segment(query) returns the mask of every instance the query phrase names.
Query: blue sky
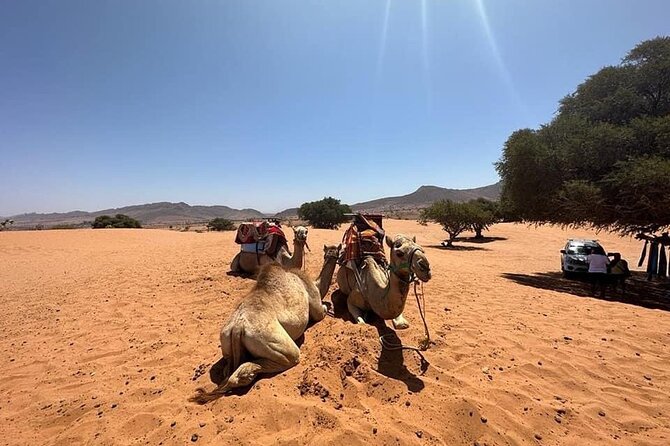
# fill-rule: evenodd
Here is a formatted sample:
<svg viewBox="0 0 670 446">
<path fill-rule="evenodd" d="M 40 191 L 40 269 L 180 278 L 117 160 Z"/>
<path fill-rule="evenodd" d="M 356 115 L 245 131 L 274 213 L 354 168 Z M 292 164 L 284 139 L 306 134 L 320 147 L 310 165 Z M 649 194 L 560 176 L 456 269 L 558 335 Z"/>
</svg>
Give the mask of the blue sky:
<svg viewBox="0 0 670 446">
<path fill-rule="evenodd" d="M 615 64 L 639 41 L 670 33 L 670 3 L 665 0 L 531 0 L 165 1 L 55 1 L 3 0 L 0 21 L 0 216 L 35 211 L 93 210 L 148 202 L 167 201 L 252 207 L 269 213 L 331 195 L 350 203 L 410 192 L 424 184 L 458 188 L 483 186 L 499 180 L 493 166 L 508 135 L 517 128 L 535 127 L 550 120 L 560 99 L 603 65 Z"/>
</svg>

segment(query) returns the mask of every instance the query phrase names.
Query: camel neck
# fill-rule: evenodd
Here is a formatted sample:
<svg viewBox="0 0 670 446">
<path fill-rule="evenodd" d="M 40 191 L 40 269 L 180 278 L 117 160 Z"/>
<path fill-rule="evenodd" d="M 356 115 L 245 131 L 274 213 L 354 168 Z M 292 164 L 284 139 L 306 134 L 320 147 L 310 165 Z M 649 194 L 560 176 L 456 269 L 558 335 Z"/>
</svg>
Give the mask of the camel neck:
<svg viewBox="0 0 670 446">
<path fill-rule="evenodd" d="M 293 244 L 294 250 L 293 255 L 291 259 L 291 263 L 293 268 L 301 269 L 303 267 L 304 251 L 304 243 L 301 243 L 294 239 Z"/>
<path fill-rule="evenodd" d="M 316 285 L 319 290 L 320 295 L 322 299 L 327 295 L 332 279 L 336 266 L 336 259 L 332 258 L 327 258 L 329 259 L 325 260 L 322 268 L 316 280 Z"/>
</svg>

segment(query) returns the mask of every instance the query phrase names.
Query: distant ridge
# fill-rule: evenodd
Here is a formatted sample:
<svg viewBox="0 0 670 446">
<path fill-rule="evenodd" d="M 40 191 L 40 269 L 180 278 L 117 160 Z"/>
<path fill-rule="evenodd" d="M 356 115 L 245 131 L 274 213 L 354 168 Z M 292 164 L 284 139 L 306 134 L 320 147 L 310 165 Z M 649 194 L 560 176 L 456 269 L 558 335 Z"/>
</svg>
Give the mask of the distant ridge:
<svg viewBox="0 0 670 446">
<path fill-rule="evenodd" d="M 9 218 L 14 220 L 14 228 L 42 225 L 46 227 L 61 225 L 81 225 L 87 221 L 93 221 L 97 216 L 106 215 L 125 214 L 140 221 L 144 226 L 171 224 L 180 224 L 206 221 L 219 217 L 235 220 L 243 220 L 263 218 L 264 214 L 254 209 L 236 209 L 225 206 L 192 206 L 186 203 L 158 202 L 154 203 L 122 207 L 91 212 L 75 211 L 64 213 L 50 213 L 46 214 L 32 213 L 16 215 Z"/>
<path fill-rule="evenodd" d="M 140 221 L 145 226 L 154 226 L 205 222 L 217 217 L 238 221 L 259 219 L 271 216 L 254 209 L 236 209 L 221 205 L 207 206 L 192 206 L 186 203 L 159 202 L 115 208 L 91 212 L 77 211 L 62 213 L 28 213 L 7 217 L 14 221 L 14 228 L 30 228 L 40 225 L 46 228 L 63 225 L 82 226 L 102 215 L 125 214 Z M 419 210 L 428 206 L 433 202 L 442 199 L 448 199 L 459 202 L 480 198 L 485 198 L 494 201 L 500 199 L 501 183 L 496 183 L 491 185 L 472 189 L 450 189 L 433 186 L 422 186 L 412 193 L 402 196 L 382 198 L 352 205 L 353 210 L 359 212 L 381 213 L 391 217 L 413 217 L 418 215 Z M 274 217 L 286 219 L 297 217 L 298 208 L 289 208 L 274 215 Z"/>
<path fill-rule="evenodd" d="M 428 206 L 437 200 L 448 199 L 458 202 L 468 201 L 472 199 L 483 198 L 493 201 L 499 200 L 501 191 L 501 184 L 500 182 L 482 187 L 470 189 L 451 189 L 434 186 L 421 186 L 415 191 L 407 195 L 377 199 L 352 205 L 352 210 L 358 212 L 381 213 L 391 217 L 413 217 L 418 215 L 419 210 Z M 290 208 L 276 214 L 277 218 L 287 218 L 296 217 L 298 208 Z"/>
<path fill-rule="evenodd" d="M 450 189 L 434 186 L 421 186 L 416 191 L 406 195 L 394 197 L 383 198 L 352 205 L 352 210 L 359 212 L 378 212 L 382 213 L 395 212 L 412 212 L 428 206 L 435 201 L 444 199 L 448 199 L 457 202 L 464 202 L 472 199 L 483 198 L 494 201 L 499 200 L 501 189 L 501 183 L 499 182 L 494 184 L 482 187 L 471 189 Z"/>
</svg>

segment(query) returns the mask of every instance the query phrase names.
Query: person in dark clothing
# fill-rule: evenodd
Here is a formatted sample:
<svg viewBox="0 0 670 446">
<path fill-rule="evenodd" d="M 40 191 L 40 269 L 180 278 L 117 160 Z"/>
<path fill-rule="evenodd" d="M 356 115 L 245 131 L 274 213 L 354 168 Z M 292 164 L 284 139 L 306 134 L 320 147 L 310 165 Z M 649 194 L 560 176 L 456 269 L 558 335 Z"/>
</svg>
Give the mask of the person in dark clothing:
<svg viewBox="0 0 670 446">
<path fill-rule="evenodd" d="M 622 259 L 620 253 L 613 253 L 612 256 L 613 257 L 610 263 L 608 268 L 609 272 L 610 282 L 613 286 L 614 290 L 616 290 L 617 286 L 620 285 L 623 293 L 625 294 L 626 288 L 626 280 L 631 274 L 626 260 Z"/>
</svg>

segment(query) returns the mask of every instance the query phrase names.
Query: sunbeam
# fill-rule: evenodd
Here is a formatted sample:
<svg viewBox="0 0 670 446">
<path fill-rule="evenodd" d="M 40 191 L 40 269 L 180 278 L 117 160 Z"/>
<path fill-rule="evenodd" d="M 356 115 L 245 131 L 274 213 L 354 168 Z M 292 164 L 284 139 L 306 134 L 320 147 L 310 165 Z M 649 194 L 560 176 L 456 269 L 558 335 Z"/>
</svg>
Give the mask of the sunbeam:
<svg viewBox="0 0 670 446">
<path fill-rule="evenodd" d="M 496 41 L 492 31 L 484 3 L 484 0 L 475 0 L 484 31 L 498 68 L 501 77 L 503 81 L 508 89 L 510 94 L 517 103 L 520 108 L 525 112 L 526 108 L 521 99 L 517 91 L 507 68 L 503 60 Z"/>
<path fill-rule="evenodd" d="M 377 84 L 380 78 L 383 65 L 383 61 L 385 54 L 386 50 L 389 21 L 391 5 L 391 0 L 387 0 L 385 10 L 379 51 L 377 60 L 376 73 Z"/>
<path fill-rule="evenodd" d="M 432 100 L 431 96 L 432 92 L 431 83 L 430 69 L 428 45 L 428 15 L 427 0 L 421 0 L 421 18 L 422 40 L 422 56 L 423 80 L 428 107 L 431 108 L 432 104 Z"/>
</svg>

